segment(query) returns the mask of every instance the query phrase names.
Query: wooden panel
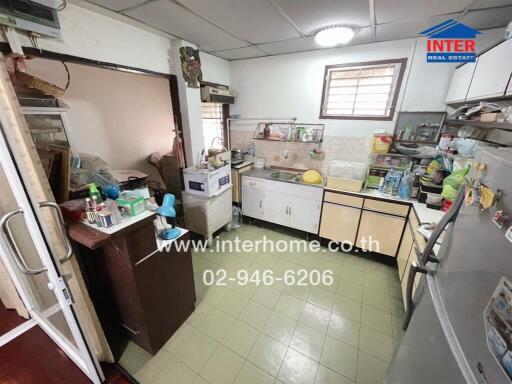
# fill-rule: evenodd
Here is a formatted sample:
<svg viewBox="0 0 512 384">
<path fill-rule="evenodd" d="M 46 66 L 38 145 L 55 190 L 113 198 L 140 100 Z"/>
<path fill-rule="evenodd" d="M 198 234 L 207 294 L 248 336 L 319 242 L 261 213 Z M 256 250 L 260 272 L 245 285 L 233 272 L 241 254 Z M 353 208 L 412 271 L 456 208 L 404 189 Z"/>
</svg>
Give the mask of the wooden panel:
<svg viewBox="0 0 512 384">
<path fill-rule="evenodd" d="M 375 212 L 363 211 L 356 244 L 359 248 L 393 257 L 396 255 L 404 227 L 406 219 Z"/>
<path fill-rule="evenodd" d="M 146 222 L 145 225 L 133 229 L 130 233 L 128 237 L 130 244 L 130 259 L 133 264 L 137 263 L 141 259 L 142 259 L 156 250 L 157 248 L 155 236 L 155 232 L 152 219 L 151 222 Z"/>
<path fill-rule="evenodd" d="M 404 230 L 404 234 L 401 243 L 400 248 L 397 255 L 397 260 L 399 275 L 399 279 L 402 280 L 404 273 L 409 257 L 413 244 L 413 235 L 410 226 L 406 225 Z"/>
<path fill-rule="evenodd" d="M 339 204 L 345 205 L 353 207 L 362 208 L 364 198 L 344 194 L 338 193 L 329 192 L 325 191 L 324 201 Z"/>
<path fill-rule="evenodd" d="M 396 215 L 402 216 L 406 217 L 409 211 L 409 205 L 397 204 L 391 202 L 387 202 L 379 200 L 369 199 L 365 199 L 364 204 L 364 208 L 369 210 Z"/>
<path fill-rule="evenodd" d="M 231 171 L 232 189 L 232 201 L 238 203 L 240 202 L 240 182 L 239 175 L 237 170 L 232 169 Z"/>
<path fill-rule="evenodd" d="M 404 304 L 404 308 L 407 309 L 406 297 L 407 283 L 409 276 L 411 266 L 413 261 L 417 262 L 416 251 L 413 245 L 409 255 L 407 264 L 404 271 L 403 277 L 401 282 L 402 296 Z M 420 282 L 422 275 L 420 273 L 416 274 L 415 279 L 413 286 L 413 296 Z"/>
<path fill-rule="evenodd" d="M 174 333 L 190 314 L 194 310 L 195 292 L 191 257 L 190 252 L 177 252 L 174 246 L 167 252 L 157 252 L 137 265 L 133 267 L 135 280 L 144 312 L 144 318 L 148 334 L 150 348 L 149 352 L 155 354 Z M 187 241 L 189 235 L 185 234 L 180 240 Z"/>
<path fill-rule="evenodd" d="M 323 206 L 320 229 L 319 235 L 324 238 L 340 242 L 349 242 L 354 244 L 356 238 L 357 230 L 361 213 L 361 209 L 350 207 L 342 206 L 326 202 L 324 202 Z"/>
</svg>

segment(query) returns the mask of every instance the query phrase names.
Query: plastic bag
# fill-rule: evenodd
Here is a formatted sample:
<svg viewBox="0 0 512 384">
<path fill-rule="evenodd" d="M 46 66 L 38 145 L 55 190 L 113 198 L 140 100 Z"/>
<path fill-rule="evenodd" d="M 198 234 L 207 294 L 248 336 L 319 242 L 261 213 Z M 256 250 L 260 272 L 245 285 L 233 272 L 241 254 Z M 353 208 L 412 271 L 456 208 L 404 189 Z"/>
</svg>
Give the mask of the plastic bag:
<svg viewBox="0 0 512 384">
<path fill-rule="evenodd" d="M 443 187 L 441 195 L 446 199 L 453 202 L 456 198 L 459 190 L 466 182 L 466 175 L 468 174 L 470 166 L 469 165 L 464 168 L 460 170 L 453 171 L 449 176 L 444 179 L 443 183 Z"/>
</svg>

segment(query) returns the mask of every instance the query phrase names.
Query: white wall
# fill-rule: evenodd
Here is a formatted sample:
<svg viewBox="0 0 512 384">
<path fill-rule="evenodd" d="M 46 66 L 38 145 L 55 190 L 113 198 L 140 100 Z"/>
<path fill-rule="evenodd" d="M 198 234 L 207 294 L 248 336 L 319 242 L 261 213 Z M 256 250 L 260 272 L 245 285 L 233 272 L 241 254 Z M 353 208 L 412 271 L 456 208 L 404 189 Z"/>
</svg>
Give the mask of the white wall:
<svg viewBox="0 0 512 384">
<path fill-rule="evenodd" d="M 445 111 L 444 98 L 456 64 L 426 63 L 426 39 L 421 38 L 386 42 L 292 54 L 235 61 L 230 62 L 231 70 L 231 87 L 240 94 L 236 103 L 231 110 L 231 114 L 243 117 L 297 117 L 299 121 L 304 123 L 321 122 L 326 126 L 326 136 L 349 137 L 367 137 L 377 129 L 394 130 L 395 121 L 343 120 L 319 120 L 319 115 L 325 66 L 331 64 L 340 64 L 408 57 L 408 63 L 397 105 L 397 110 L 410 111 Z M 503 37 L 503 29 L 485 31 L 477 40 L 477 50 L 482 50 Z M 247 130 L 254 129 L 254 124 L 244 124 L 239 123 L 232 128 Z"/>
<path fill-rule="evenodd" d="M 163 77 L 141 75 L 76 64 L 68 64 L 71 76 L 70 86 L 62 99 L 69 106 L 68 115 L 70 126 L 70 133 L 74 146 L 77 151 L 99 156 L 109 164 L 112 169 L 138 169 L 147 173 L 155 180 L 161 180 L 155 167 L 147 163 L 148 156 L 153 152 L 167 153 L 171 150 L 174 134 L 174 125 L 169 80 Z M 58 84 L 65 84 L 66 77 L 62 64 L 58 61 L 35 59 L 28 62 L 28 72 Z"/>
<path fill-rule="evenodd" d="M 228 61 L 213 55 L 209 54 L 205 52 L 201 52 L 200 55 L 202 65 L 203 79 L 205 81 L 225 85 L 230 85 L 230 66 Z"/>
<path fill-rule="evenodd" d="M 409 57 L 414 46 L 414 40 L 404 40 L 391 42 L 300 53 L 237 61 L 231 62 L 231 85 L 239 94 L 236 104 L 232 108 L 231 113 L 243 117 L 263 117 L 267 118 L 286 117 L 297 117 L 298 121 L 306 123 L 319 122 L 319 116 L 325 66 L 331 64 L 339 64 Z M 377 129 L 392 129 L 394 122 L 384 121 L 330 120 L 321 120 L 326 126 L 326 135 L 361 137 L 366 136 Z M 401 94 L 398 101 L 400 104 Z"/>
<path fill-rule="evenodd" d="M 63 40 L 43 38 L 39 40 L 40 47 L 49 51 L 118 64 L 169 74 L 175 74 L 175 68 L 170 59 L 171 40 L 165 37 L 159 36 L 128 24 L 99 14 L 69 3 L 65 10 L 59 12 L 59 16 L 63 35 Z M 23 46 L 31 46 L 30 41 L 22 35 L 21 40 Z"/>
</svg>

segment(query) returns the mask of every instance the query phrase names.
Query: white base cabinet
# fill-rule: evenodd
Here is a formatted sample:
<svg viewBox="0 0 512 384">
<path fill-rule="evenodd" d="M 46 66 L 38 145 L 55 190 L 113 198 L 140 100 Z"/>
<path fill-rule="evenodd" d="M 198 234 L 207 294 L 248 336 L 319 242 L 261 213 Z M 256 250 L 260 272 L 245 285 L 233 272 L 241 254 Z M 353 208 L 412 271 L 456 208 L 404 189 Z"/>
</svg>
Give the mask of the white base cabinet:
<svg viewBox="0 0 512 384">
<path fill-rule="evenodd" d="M 243 215 L 281 225 L 311 233 L 317 233 L 319 224 L 323 192 L 322 188 L 314 187 L 310 186 L 256 178 L 248 176 L 242 176 L 242 211 Z"/>
</svg>

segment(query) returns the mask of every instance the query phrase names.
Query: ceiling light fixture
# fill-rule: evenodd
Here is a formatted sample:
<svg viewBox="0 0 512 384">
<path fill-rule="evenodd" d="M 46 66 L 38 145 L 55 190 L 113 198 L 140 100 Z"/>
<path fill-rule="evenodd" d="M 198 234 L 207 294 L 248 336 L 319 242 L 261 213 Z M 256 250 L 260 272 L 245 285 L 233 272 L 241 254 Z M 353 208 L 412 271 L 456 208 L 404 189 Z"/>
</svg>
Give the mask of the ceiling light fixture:
<svg viewBox="0 0 512 384">
<path fill-rule="evenodd" d="M 341 25 L 337 25 L 335 26 L 330 26 L 322 29 L 316 32 L 314 37 L 317 45 L 324 47 L 332 47 L 341 44 L 345 44 L 351 41 L 355 35 L 355 30 L 353 27 Z"/>
</svg>

